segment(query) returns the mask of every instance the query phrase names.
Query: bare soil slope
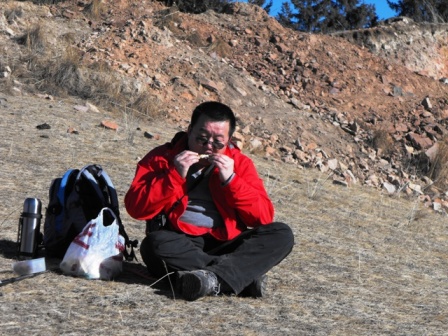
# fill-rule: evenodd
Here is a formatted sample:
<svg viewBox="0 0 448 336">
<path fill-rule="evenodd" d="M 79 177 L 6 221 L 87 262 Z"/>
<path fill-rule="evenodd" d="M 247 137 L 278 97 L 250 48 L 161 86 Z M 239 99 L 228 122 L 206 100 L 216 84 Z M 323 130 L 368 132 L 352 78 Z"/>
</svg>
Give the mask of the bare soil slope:
<svg viewBox="0 0 448 336">
<path fill-rule="evenodd" d="M 229 7 L 227 13 L 219 14 L 212 11 L 197 15 L 181 13 L 175 7 L 167 8 L 157 2 L 133 3 L 122 1 L 103 1 L 95 12 L 89 2 L 69 1 L 48 7 L 10 1 L 2 5 L 6 14 L 2 19 L 3 69 L 9 69 L 10 83 L 14 83 L 12 92 L 23 94 L 32 89 L 55 95 L 55 90 L 43 84 L 42 78 L 33 78 L 33 60 L 27 53 L 27 48 L 19 43 L 37 25 L 43 33 L 45 55 L 53 60 L 66 58 L 69 50 L 83 66 L 121 73 L 124 82 L 117 89 L 131 95 L 145 91 L 156 97 L 154 109 L 173 125 L 185 125 L 192 108 L 200 102 L 213 99 L 226 102 L 237 112 L 241 126 L 236 135 L 239 145 L 247 150 L 304 167 L 316 167 L 323 171 L 333 170 L 333 179 L 345 184 L 351 184 L 357 181 L 393 192 L 404 191 L 408 194 L 420 193 L 427 206 L 435 207 L 433 201 L 446 208 L 446 180 L 435 188 L 431 170 L 433 154 L 445 136 L 448 114 L 448 86 L 431 76 L 425 76 L 422 68 L 418 73 L 402 60 L 408 57 L 398 51 L 379 57 L 363 46 L 358 46 L 341 37 L 305 34 L 286 29 L 257 6 L 237 3 Z M 88 90 L 79 86 L 70 93 L 89 98 Z M 117 106 L 112 95 L 103 95 L 101 99 Z M 428 50 L 417 43 L 413 54 Z M 444 46 L 439 46 L 439 55 L 443 56 Z M 399 49 L 404 42 L 395 44 Z"/>
</svg>

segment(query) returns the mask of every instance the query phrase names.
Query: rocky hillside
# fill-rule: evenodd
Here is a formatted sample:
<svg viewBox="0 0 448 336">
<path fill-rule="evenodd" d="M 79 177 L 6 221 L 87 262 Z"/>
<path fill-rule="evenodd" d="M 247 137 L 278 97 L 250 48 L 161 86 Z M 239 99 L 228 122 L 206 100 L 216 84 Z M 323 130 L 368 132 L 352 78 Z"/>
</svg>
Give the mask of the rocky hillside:
<svg viewBox="0 0 448 336">
<path fill-rule="evenodd" d="M 367 48 L 374 53 L 385 58 L 391 62 L 402 65 L 413 71 L 418 73 L 423 76 L 428 76 L 432 78 L 448 84 L 448 48 L 447 44 L 448 32 L 448 24 L 418 23 L 407 17 L 396 17 L 381 22 L 377 27 L 361 30 L 344 32 L 340 32 L 333 35 L 343 37 L 354 43 Z"/>
<path fill-rule="evenodd" d="M 443 212 L 448 208 L 447 184 L 434 174 L 436 162 L 442 151 L 448 123 L 448 86 L 441 78 L 446 76 L 446 47 L 442 27 L 430 30 L 435 43 L 424 44 L 413 38 L 413 33 L 426 38 L 429 28 L 416 25 L 403 29 L 401 23 L 381 28 L 388 40 L 387 44 L 379 38 L 378 30 L 351 32 L 332 36 L 307 34 L 285 29 L 259 7 L 240 3 L 233 4 L 226 13 L 220 14 L 210 11 L 197 15 L 181 13 L 174 7 L 167 8 L 157 1 L 104 0 L 100 3 L 85 1 L 69 1 L 49 6 L 36 6 L 28 2 L 9 1 L 0 3 L 2 14 L 0 18 L 1 73 L 5 82 L 4 91 L 13 95 L 50 94 L 54 93 L 30 80 L 33 62 L 22 57 L 28 52 L 27 45 L 19 42 L 33 27 L 39 26 L 45 33 L 45 49 L 59 58 L 69 47 L 77 50 L 80 64 L 102 66 L 109 71 L 116 71 L 124 78 L 121 90 L 133 93 L 146 90 L 154 97 L 162 119 L 154 119 L 155 123 L 172 123 L 184 128 L 193 107 L 204 100 L 218 100 L 229 104 L 238 115 L 240 125 L 234 138 L 244 150 L 302 167 L 314 167 L 330 175 L 336 183 L 349 186 L 352 182 L 366 184 L 394 193 L 403 192 L 409 195 L 418 195 L 427 205 Z"/>
</svg>

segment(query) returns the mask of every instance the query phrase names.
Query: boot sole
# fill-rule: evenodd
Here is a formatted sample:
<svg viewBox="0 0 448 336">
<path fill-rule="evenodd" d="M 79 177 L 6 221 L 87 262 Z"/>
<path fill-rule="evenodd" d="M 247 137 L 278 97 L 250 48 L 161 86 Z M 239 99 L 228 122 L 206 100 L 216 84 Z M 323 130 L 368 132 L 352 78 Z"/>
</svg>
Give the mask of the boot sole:
<svg viewBox="0 0 448 336">
<path fill-rule="evenodd" d="M 196 275 L 187 273 L 187 274 L 183 275 L 182 278 L 182 295 L 185 300 L 190 301 L 194 301 L 201 297 L 205 296 L 205 292 L 202 290 L 202 283 L 201 279 L 197 276 Z"/>
</svg>

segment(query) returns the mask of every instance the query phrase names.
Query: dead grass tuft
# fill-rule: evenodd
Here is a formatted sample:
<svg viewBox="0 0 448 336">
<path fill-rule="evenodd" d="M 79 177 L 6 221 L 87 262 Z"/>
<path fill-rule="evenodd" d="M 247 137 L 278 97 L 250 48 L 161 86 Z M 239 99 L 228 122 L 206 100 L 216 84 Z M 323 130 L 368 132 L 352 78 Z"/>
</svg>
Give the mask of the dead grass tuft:
<svg viewBox="0 0 448 336">
<path fill-rule="evenodd" d="M 438 142 L 438 149 L 436 154 L 434 157 L 429 173 L 429 177 L 433 180 L 435 185 L 438 187 L 446 189 L 448 186 L 448 137 L 445 137 L 442 141 Z"/>
<path fill-rule="evenodd" d="M 38 60 L 35 65 L 35 74 L 38 78 L 37 88 L 40 90 L 45 91 L 54 95 L 63 95 L 70 94 L 86 98 L 91 98 L 90 89 L 85 82 L 82 74 L 79 54 L 77 52 L 74 48 L 68 47 L 65 50 L 62 56 L 57 58 L 50 58 Z"/>
<path fill-rule="evenodd" d="M 384 129 L 380 128 L 374 132 L 372 139 L 372 145 L 380 156 L 387 156 L 394 152 L 394 145 L 393 140 L 388 132 Z"/>
<path fill-rule="evenodd" d="M 219 56 L 224 57 L 228 57 L 231 55 L 232 49 L 228 43 L 223 40 L 217 37 L 216 41 L 211 44 L 206 49 L 210 52 L 216 52 Z"/>
<path fill-rule="evenodd" d="M 89 18 L 96 19 L 100 18 L 103 12 L 104 12 L 104 8 L 103 1 L 101 0 L 93 0 L 93 1 L 86 5 L 86 6 L 83 10 L 83 11 Z"/>
<path fill-rule="evenodd" d="M 6 19 L 8 23 L 9 24 L 13 24 L 15 21 L 23 16 L 23 9 L 18 7 L 19 8 L 15 8 L 8 10 L 7 9 L 4 13 Z"/>
<path fill-rule="evenodd" d="M 329 180 L 331 183 L 331 178 L 334 174 L 335 173 L 331 172 L 325 176 L 322 172 L 318 179 L 317 178 L 313 179 L 312 183 L 308 183 L 308 198 L 314 200 L 318 200 L 321 193 L 325 190 L 324 186 L 329 183 Z"/>
<path fill-rule="evenodd" d="M 46 40 L 44 30 L 41 25 L 38 25 L 26 31 L 23 35 L 19 36 L 16 40 L 19 44 L 27 47 L 30 51 L 35 52 L 41 54 L 45 51 L 46 44 Z"/>
<path fill-rule="evenodd" d="M 187 40 L 193 45 L 199 47 L 205 47 L 206 45 L 206 44 L 202 35 L 197 32 L 196 31 L 187 36 Z"/>
<path fill-rule="evenodd" d="M 161 115 L 160 102 L 146 91 L 145 86 L 137 81 L 125 78 L 116 72 L 106 63 L 98 62 L 89 66 L 82 64 L 82 56 L 76 48 L 67 46 L 60 57 L 38 57 L 34 55 L 27 55 L 28 70 L 16 75 L 23 78 L 28 77 L 26 81 L 34 83 L 37 90 L 57 96 L 64 96 L 71 95 L 92 101 L 106 108 L 119 111 L 128 109 L 154 119 Z"/>
<path fill-rule="evenodd" d="M 182 35 L 184 34 L 182 30 L 178 28 L 180 23 L 182 22 L 181 15 L 181 14 L 177 8 L 178 7 L 171 7 L 163 11 L 161 11 L 161 15 L 158 20 L 157 24 L 160 28 L 165 27 L 167 28 L 175 34 L 178 35 Z"/>
<path fill-rule="evenodd" d="M 153 119 L 156 119 L 162 116 L 163 112 L 161 101 L 156 97 L 152 95 L 149 92 L 145 91 L 140 93 L 129 107 L 140 112 L 140 113 Z"/>
</svg>

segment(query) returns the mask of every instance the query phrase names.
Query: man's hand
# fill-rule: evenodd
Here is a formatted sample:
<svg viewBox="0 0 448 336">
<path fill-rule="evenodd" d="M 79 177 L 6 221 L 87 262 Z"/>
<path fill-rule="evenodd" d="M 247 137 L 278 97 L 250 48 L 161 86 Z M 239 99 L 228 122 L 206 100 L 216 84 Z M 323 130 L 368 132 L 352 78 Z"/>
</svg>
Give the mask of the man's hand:
<svg viewBox="0 0 448 336">
<path fill-rule="evenodd" d="M 226 182 L 234 172 L 234 160 L 226 155 L 222 154 L 211 154 L 208 160 L 218 168 L 221 182 Z"/>
<path fill-rule="evenodd" d="M 176 169 L 180 175 L 184 178 L 186 178 L 187 174 L 188 171 L 191 166 L 199 161 L 199 157 L 197 153 L 187 150 L 184 151 L 175 156 L 174 160 L 174 164 Z"/>
</svg>

